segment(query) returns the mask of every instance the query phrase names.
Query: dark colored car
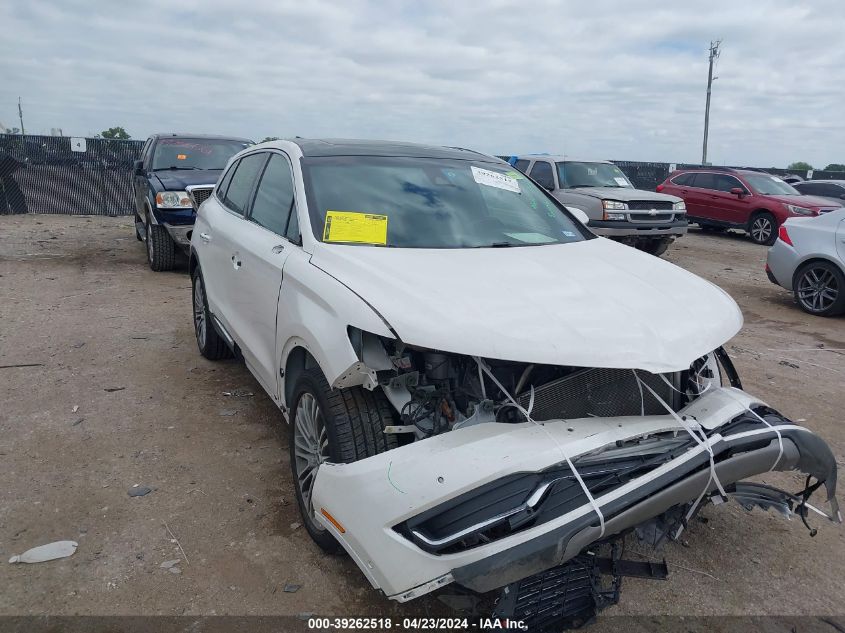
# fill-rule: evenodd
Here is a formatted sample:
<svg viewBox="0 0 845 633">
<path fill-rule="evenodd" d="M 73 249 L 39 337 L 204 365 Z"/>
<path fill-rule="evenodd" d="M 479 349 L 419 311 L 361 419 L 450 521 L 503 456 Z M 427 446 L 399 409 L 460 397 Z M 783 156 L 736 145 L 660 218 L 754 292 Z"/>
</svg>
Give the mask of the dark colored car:
<svg viewBox="0 0 845 633">
<path fill-rule="evenodd" d="M 193 134 L 154 134 L 148 138 L 143 148 L 140 160 L 135 161 L 133 168 L 133 185 L 135 201 L 135 226 L 137 239 L 146 242 L 147 258 L 153 271 L 170 270 L 174 267 L 176 248 L 188 251 L 196 213 L 195 209 L 212 191 L 223 169 L 234 154 L 252 144 L 252 140 L 241 138 Z"/>
<path fill-rule="evenodd" d="M 685 200 L 688 220 L 704 229 L 713 230 L 740 229 L 746 231 L 755 243 L 771 245 L 777 237 L 778 227 L 789 217 L 817 216 L 843 206 L 824 198 L 804 195 L 778 177 L 764 172 L 747 169 L 709 168 L 676 170 L 661 184 L 657 186 L 657 191 L 678 196 Z"/>
<path fill-rule="evenodd" d="M 828 199 L 833 203 L 845 204 L 842 200 L 845 200 L 845 180 L 810 180 L 793 185 L 801 194 L 814 196 Z"/>
</svg>

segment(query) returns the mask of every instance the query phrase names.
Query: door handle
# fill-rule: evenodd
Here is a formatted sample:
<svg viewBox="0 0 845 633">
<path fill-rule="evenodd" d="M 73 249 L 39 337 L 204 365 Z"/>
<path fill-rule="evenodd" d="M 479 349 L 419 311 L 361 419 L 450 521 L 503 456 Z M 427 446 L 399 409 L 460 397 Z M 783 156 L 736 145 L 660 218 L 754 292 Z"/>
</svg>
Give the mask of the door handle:
<svg viewBox="0 0 845 633">
<path fill-rule="evenodd" d="M 280 244 L 278 245 L 277 245 L 272 248 L 272 252 L 275 254 L 279 254 L 282 253 L 285 247 L 284 244 Z"/>
<path fill-rule="evenodd" d="M 211 235 L 207 233 L 203 232 L 202 231 L 199 235 L 202 240 L 207 243 L 211 240 Z"/>
</svg>

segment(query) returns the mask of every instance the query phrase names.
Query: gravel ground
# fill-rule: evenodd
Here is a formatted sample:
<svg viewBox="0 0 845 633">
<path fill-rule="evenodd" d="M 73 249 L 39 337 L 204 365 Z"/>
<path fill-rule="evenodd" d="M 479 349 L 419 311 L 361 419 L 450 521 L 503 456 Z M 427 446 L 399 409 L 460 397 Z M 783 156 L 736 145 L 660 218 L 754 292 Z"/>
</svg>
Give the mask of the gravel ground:
<svg viewBox="0 0 845 633">
<path fill-rule="evenodd" d="M 0 365 L 36 363 L 37 367 L 0 368 L 0 463 L 2 467 L 0 510 L 0 615 L 42 614 L 153 615 L 285 615 L 309 612 L 342 616 L 404 615 L 443 611 L 435 596 L 404 605 L 393 604 L 372 590 L 349 558 L 323 556 L 300 526 L 290 477 L 286 424 L 246 369 L 237 362 L 210 363 L 198 355 L 190 316 L 190 281 L 185 271 L 151 273 L 128 218 L 19 216 L 0 218 Z M 729 505 L 704 509 L 705 522 L 697 522 L 663 552 L 671 571 L 669 582 L 626 580 L 620 604 L 606 611 L 596 630 L 613 627 L 613 615 L 842 615 L 845 595 L 845 530 L 815 519 L 820 533 L 813 539 L 799 521 Z M 766 251 L 739 234 L 705 235 L 694 230 L 671 248 L 666 258 L 720 285 L 739 302 L 746 326 L 727 346 L 749 390 L 827 439 L 841 466 L 845 461 L 845 430 L 842 425 L 845 336 L 842 319 L 811 318 L 794 306 L 790 294 L 768 282 L 763 269 Z M 4 560 L 31 547 L 59 539 L 78 540 L 80 549 L 71 558 L 38 565 L 7 565 Z M 799 476 L 778 473 L 762 479 L 797 491 L 803 482 Z M 131 498 L 127 493 L 136 484 L 153 489 L 145 496 Z M 302 585 L 296 593 L 283 591 L 286 584 Z M 179 560 L 168 570 L 161 563 Z"/>
</svg>

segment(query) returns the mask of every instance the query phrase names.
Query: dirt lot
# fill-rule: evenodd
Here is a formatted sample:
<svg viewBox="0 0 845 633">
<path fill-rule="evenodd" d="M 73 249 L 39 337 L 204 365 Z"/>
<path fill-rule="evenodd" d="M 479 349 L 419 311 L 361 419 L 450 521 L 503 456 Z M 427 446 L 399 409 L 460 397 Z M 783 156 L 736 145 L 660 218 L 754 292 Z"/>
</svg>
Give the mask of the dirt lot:
<svg viewBox="0 0 845 633">
<path fill-rule="evenodd" d="M 204 361 L 195 347 L 190 311 L 190 281 L 184 271 L 156 274 L 149 270 L 128 218 L 20 216 L 0 218 L 0 365 L 38 363 L 35 367 L 0 368 L 0 462 L 2 469 L 0 515 L 0 614 L 262 614 L 400 615 L 442 609 L 434 596 L 403 606 L 389 602 L 372 590 L 349 558 L 322 556 L 299 525 L 289 470 L 286 424 L 241 363 Z M 626 580 L 621 603 L 606 614 L 842 615 L 845 595 L 845 529 L 814 519 L 820 533 L 812 539 L 801 523 L 757 510 L 750 514 L 731 504 L 703 511 L 708 523 L 698 522 L 684 535 L 685 544 L 670 544 L 664 552 L 672 571 L 668 582 Z M 842 420 L 845 335 L 842 319 L 815 319 L 795 308 L 789 294 L 768 282 L 763 271 L 765 249 L 738 235 L 704 235 L 694 231 L 671 249 L 668 259 L 719 284 L 740 303 L 747 324 L 728 347 L 748 389 L 816 431 L 829 442 L 841 466 L 845 463 L 845 427 Z M 71 558 L 38 565 L 7 565 L 4 560 L 33 546 L 60 539 L 78 540 L 80 549 Z M 797 490 L 802 478 L 780 473 L 763 479 Z M 132 498 L 126 492 L 136 484 L 153 488 L 147 496 Z M 179 574 L 160 567 L 161 562 L 175 559 Z M 295 594 L 283 591 L 286 582 L 303 586 Z"/>
</svg>

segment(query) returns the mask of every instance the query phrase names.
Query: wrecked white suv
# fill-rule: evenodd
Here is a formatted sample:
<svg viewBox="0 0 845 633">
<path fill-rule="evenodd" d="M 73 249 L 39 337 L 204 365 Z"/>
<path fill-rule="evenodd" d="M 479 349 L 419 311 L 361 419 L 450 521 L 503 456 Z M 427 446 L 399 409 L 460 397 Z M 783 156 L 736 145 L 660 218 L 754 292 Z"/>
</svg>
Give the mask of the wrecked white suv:
<svg viewBox="0 0 845 633">
<path fill-rule="evenodd" d="M 806 524 L 811 511 L 840 521 L 835 496 L 836 462 L 826 442 L 744 391 L 722 345 L 739 331 L 743 319 L 735 302 L 718 287 L 674 265 L 594 235 L 553 197 L 502 161 L 467 150 L 396 143 L 294 139 L 256 145 L 234 156 L 211 197 L 200 206 L 191 243 L 194 318 L 199 349 L 209 359 L 240 356 L 290 422 L 290 460 L 304 526 L 324 550 L 345 549 L 375 588 L 394 600 L 407 601 L 454 582 L 475 593 L 501 591 L 495 613 L 538 626 L 584 616 L 616 599 L 620 575 L 663 576 L 665 567 L 619 560 L 616 541 L 633 530 L 653 545 L 677 536 L 704 503 L 729 500 L 798 515 Z M 794 494 L 741 480 L 767 471 L 793 469 L 807 473 L 806 489 Z M 829 511 L 807 503 L 811 493 L 824 484 Z"/>
</svg>

